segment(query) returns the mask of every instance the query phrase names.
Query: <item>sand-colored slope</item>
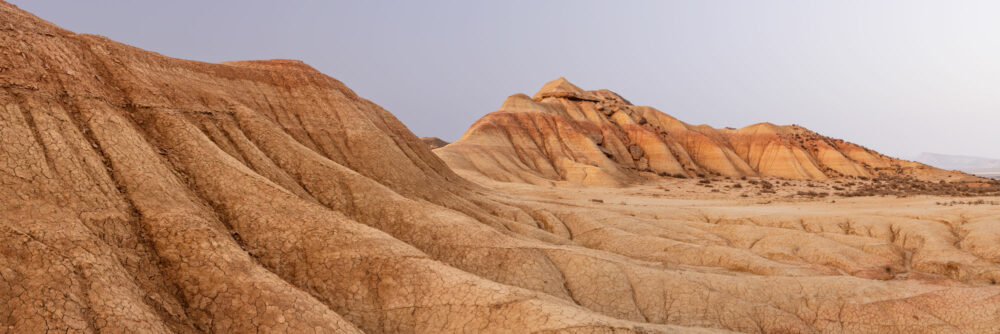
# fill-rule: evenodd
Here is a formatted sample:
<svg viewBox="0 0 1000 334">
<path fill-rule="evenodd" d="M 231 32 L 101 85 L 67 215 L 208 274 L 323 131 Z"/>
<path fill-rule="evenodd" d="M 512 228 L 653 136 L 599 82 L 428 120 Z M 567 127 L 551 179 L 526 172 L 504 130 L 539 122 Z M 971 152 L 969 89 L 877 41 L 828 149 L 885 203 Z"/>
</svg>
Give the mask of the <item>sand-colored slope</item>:
<svg viewBox="0 0 1000 334">
<path fill-rule="evenodd" d="M 695 126 L 682 122 L 651 107 L 635 106 L 616 94 L 606 90 L 586 91 L 561 78 L 548 83 L 532 98 L 519 94 L 509 97 L 498 112 L 490 113 L 474 124 L 458 142 L 436 151 L 451 167 L 467 175 L 484 176 L 496 180 L 545 184 L 562 181 L 580 184 L 612 186 L 632 183 L 641 177 L 718 175 L 731 177 L 760 176 L 821 180 L 832 178 L 869 177 L 881 175 L 906 175 L 928 180 L 969 178 L 967 175 L 939 170 L 917 163 L 890 158 L 850 143 L 822 136 L 798 126 L 777 126 L 766 122 L 739 129 L 716 129 L 705 125 Z M 525 122 L 529 119 L 546 119 L 546 122 Z"/>
<path fill-rule="evenodd" d="M 927 216 L 954 220 L 955 230 L 896 212 L 888 226 L 875 211 L 844 229 L 834 209 L 808 215 L 763 215 L 748 207 L 693 209 L 689 200 L 650 201 L 632 211 L 588 201 L 593 193 L 579 193 L 564 201 L 544 188 L 487 188 L 459 177 L 389 113 L 301 62 L 280 60 L 208 64 L 168 58 L 96 37 L 66 31 L 0 2 L 0 263 L 0 332 L 331 332 L 346 333 L 555 332 L 610 333 L 729 332 L 996 332 L 1000 292 L 988 284 L 996 276 L 991 212 L 929 212 Z M 568 174 L 584 183 L 605 179 L 618 183 L 635 176 L 616 166 L 648 164 L 677 172 L 703 169 L 692 161 L 714 156 L 745 172 L 736 147 L 688 154 L 685 140 L 657 142 L 641 132 L 538 113 L 504 119 L 523 129 L 508 153 L 482 156 L 469 163 L 489 160 Z M 558 84 L 557 91 L 574 99 L 618 98 L 605 90 L 575 96 L 572 87 Z M 558 111 L 599 118 L 598 109 L 580 108 L 570 99 Z M 720 139 L 691 126 L 692 138 L 710 143 Z M 646 156 L 669 154 L 676 163 L 652 163 Z M 510 173 L 542 182 L 545 176 Z M 805 218 L 803 231 L 788 226 Z M 511 103 L 538 103 L 525 96 Z M 626 200 L 628 193 L 603 193 Z M 580 160 L 611 166 L 593 168 Z M 621 123 L 638 116 L 622 114 Z M 572 158 L 552 160 L 554 153 Z"/>
<path fill-rule="evenodd" d="M 518 210 L 474 195 L 478 188 L 458 178 L 393 116 L 326 76 L 295 60 L 208 64 L 172 59 L 92 36 L 78 35 L 62 30 L 4 3 L 1 14 L 0 99 L 2 126 L 0 225 L 5 239 L 0 248 L 0 331 L 29 332 L 48 330 L 150 332 L 249 331 L 330 332 L 456 332 L 489 329 L 514 332 L 570 329 L 600 331 L 623 330 L 674 331 L 672 327 L 629 322 L 601 315 L 543 290 L 562 289 L 561 273 L 549 265 L 532 265 L 541 276 L 536 284 L 519 269 L 498 269 L 475 256 L 531 235 L 550 235 L 542 231 L 509 232 L 525 223 L 501 216 Z M 480 264 L 493 280 L 438 262 L 435 258 Z M 531 250 L 506 257 L 515 263 L 532 260 Z M 410 239 L 409 244 L 365 223 Z M 495 282 L 514 281 L 539 292 Z M 465 251 L 472 244 L 484 251 Z M 467 233 L 483 240 L 470 242 Z M 451 230 L 449 223 L 466 227 Z"/>
</svg>

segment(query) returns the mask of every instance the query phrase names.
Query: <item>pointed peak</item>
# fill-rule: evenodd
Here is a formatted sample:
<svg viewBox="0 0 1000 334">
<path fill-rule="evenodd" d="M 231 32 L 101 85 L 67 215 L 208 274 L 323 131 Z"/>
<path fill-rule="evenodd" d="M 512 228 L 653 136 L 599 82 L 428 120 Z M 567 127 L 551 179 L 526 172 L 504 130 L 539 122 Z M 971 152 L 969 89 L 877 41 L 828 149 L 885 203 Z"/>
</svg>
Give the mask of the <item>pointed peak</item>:
<svg viewBox="0 0 1000 334">
<path fill-rule="evenodd" d="M 547 83 L 542 87 L 556 87 L 565 89 L 569 90 L 582 91 L 582 89 L 570 82 L 564 77 L 560 77 Z"/>
<path fill-rule="evenodd" d="M 571 83 L 565 77 L 561 77 L 547 83 L 534 95 L 533 99 L 538 100 L 548 97 L 567 98 L 585 100 L 597 100 L 596 97 L 577 86 Z"/>
</svg>

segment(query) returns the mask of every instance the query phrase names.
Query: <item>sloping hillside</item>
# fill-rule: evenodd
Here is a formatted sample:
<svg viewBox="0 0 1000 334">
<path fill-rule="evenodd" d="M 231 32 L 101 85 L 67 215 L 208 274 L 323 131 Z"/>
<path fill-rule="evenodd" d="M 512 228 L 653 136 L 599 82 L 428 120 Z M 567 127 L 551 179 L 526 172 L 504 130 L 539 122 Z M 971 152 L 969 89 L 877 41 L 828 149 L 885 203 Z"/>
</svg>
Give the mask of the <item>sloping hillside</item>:
<svg viewBox="0 0 1000 334">
<path fill-rule="evenodd" d="M 634 183 L 643 177 L 658 176 L 690 177 L 715 175 L 732 177 L 769 176 L 795 179 L 868 178 L 881 175 L 910 176 L 924 180 L 958 180 L 969 176 L 936 169 L 918 163 L 891 158 L 852 143 L 823 136 L 799 126 L 777 126 L 766 122 L 737 129 L 717 129 L 704 125 L 690 125 L 650 107 L 633 105 L 622 97 L 608 90 L 585 91 L 562 78 L 548 83 L 532 99 L 522 93 L 510 96 L 498 111 L 488 114 L 472 125 L 460 140 L 436 152 L 454 169 L 484 175 L 495 180 L 544 184 L 559 180 L 588 185 L 617 186 Z"/>
</svg>

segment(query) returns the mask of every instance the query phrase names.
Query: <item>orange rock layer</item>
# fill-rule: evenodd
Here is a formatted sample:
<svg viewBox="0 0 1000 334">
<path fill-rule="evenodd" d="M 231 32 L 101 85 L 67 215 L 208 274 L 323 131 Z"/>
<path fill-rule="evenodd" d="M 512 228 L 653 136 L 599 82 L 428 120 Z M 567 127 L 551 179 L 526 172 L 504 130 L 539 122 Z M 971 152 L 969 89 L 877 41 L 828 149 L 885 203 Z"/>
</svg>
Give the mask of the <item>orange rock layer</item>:
<svg viewBox="0 0 1000 334">
<path fill-rule="evenodd" d="M 522 93 L 510 96 L 498 111 L 488 114 L 472 125 L 462 138 L 449 146 L 435 151 L 454 169 L 480 174 L 496 180 L 542 184 L 558 181 L 568 181 L 581 184 L 614 186 L 632 183 L 652 175 L 688 177 L 714 175 L 734 177 L 759 176 L 820 180 L 833 178 L 872 177 L 882 174 L 907 175 L 930 180 L 964 178 L 963 174 L 936 169 L 922 164 L 888 157 L 855 144 L 823 136 L 799 126 L 778 126 L 766 122 L 737 129 L 717 129 L 704 125 L 689 125 L 651 107 L 634 105 L 609 90 L 585 91 L 561 78 L 546 84 L 532 99 Z"/>
</svg>

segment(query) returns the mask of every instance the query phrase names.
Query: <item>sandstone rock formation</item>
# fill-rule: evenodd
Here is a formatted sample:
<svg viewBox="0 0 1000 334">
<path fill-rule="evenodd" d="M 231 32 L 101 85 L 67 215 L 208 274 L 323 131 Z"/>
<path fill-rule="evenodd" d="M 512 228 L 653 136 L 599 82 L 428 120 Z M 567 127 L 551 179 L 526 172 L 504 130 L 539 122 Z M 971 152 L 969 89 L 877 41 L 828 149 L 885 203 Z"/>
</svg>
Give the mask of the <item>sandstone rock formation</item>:
<svg viewBox="0 0 1000 334">
<path fill-rule="evenodd" d="M 443 147 L 449 144 L 449 143 L 437 137 L 423 137 L 419 138 L 426 144 L 429 149 L 435 149 Z"/>
<path fill-rule="evenodd" d="M 210 64 L 170 58 L 94 36 L 73 34 L 0 1 L 0 333 L 71 332 L 146 332 L 529 333 L 852 332 L 997 332 L 1000 328 L 1000 289 L 989 284 L 1000 278 L 995 209 L 970 214 L 955 206 L 913 215 L 912 211 L 881 212 L 863 201 L 851 212 L 858 219 L 845 222 L 840 207 L 803 213 L 783 208 L 660 199 L 652 195 L 602 194 L 636 202 L 635 206 L 590 202 L 591 192 L 558 201 L 556 195 L 487 188 L 460 178 L 390 113 L 299 61 L 277 60 Z M 611 156 L 636 160 L 662 153 L 647 145 L 635 150 L 622 141 Z M 537 120 L 562 124 L 556 117 Z"/>
<path fill-rule="evenodd" d="M 799 126 L 777 126 L 766 122 L 737 129 L 717 129 L 704 125 L 688 124 L 650 107 L 633 105 L 622 97 L 608 90 L 584 91 L 562 77 L 546 84 L 532 98 L 520 93 L 510 96 L 498 111 L 488 114 L 472 125 L 460 140 L 436 152 L 454 169 L 471 174 L 480 174 L 496 180 L 542 184 L 564 181 L 588 185 L 621 186 L 652 175 L 689 177 L 715 175 L 734 177 L 759 176 L 820 180 L 833 178 L 874 177 L 880 175 L 907 175 L 935 181 L 942 179 L 956 180 L 969 177 L 960 173 L 943 171 L 918 163 L 891 158 L 855 144 L 823 136 Z"/>
</svg>

